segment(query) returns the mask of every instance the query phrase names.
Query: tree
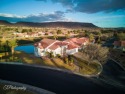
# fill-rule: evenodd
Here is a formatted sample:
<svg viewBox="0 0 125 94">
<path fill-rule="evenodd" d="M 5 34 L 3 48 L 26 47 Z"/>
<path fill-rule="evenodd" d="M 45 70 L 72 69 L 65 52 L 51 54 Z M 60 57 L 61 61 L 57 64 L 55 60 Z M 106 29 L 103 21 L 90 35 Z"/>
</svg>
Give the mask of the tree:
<svg viewBox="0 0 125 94">
<path fill-rule="evenodd" d="M 54 56 L 53 52 L 50 52 L 49 54 L 50 58 L 53 58 Z"/>
<path fill-rule="evenodd" d="M 98 37 L 97 39 L 97 43 L 101 43 L 101 37 Z"/>
<path fill-rule="evenodd" d="M 1 62 L 2 60 L 3 55 L 0 54 Z"/>
<path fill-rule="evenodd" d="M 68 31 L 68 34 L 70 34 L 70 31 Z"/>
<path fill-rule="evenodd" d="M 22 33 L 28 32 L 28 30 L 26 29 L 22 29 Z"/>
<path fill-rule="evenodd" d="M 117 36 L 117 37 L 120 41 L 125 40 L 125 34 L 123 33 L 119 33 Z"/>
<path fill-rule="evenodd" d="M 67 65 L 69 62 L 68 57 L 64 57 L 64 60 Z"/>
<path fill-rule="evenodd" d="M 62 34 L 62 31 L 61 30 L 57 30 L 57 34 Z"/>
<path fill-rule="evenodd" d="M 94 36 L 91 32 L 91 34 L 89 34 L 89 40 L 92 41 L 94 40 Z"/>
<path fill-rule="evenodd" d="M 96 34 L 100 37 L 103 35 L 101 34 L 103 33 L 99 32 Z"/>
<path fill-rule="evenodd" d="M 72 56 L 70 55 L 68 55 L 67 59 L 68 57 L 68 62 L 71 66 L 72 65 L 74 61 Z"/>
<path fill-rule="evenodd" d="M 58 38 L 57 34 L 54 34 L 53 37 L 55 40 Z"/>
<path fill-rule="evenodd" d="M 32 32 L 32 29 L 29 29 L 29 32 Z"/>
<path fill-rule="evenodd" d="M 94 60 L 97 60 L 98 61 L 102 64 L 104 64 L 106 61 L 108 57 L 108 55 L 109 49 L 105 47 L 101 47 L 101 45 L 95 44 L 91 44 L 87 45 L 83 50 L 83 53 L 86 54 L 88 60 L 86 61 L 91 62 Z M 86 58 L 86 57 L 85 56 L 85 58 Z"/>
<path fill-rule="evenodd" d="M 73 63 L 74 62 L 73 58 L 71 58 L 70 63 Z"/>
<path fill-rule="evenodd" d="M 69 38 L 69 34 L 65 34 L 65 37 L 68 38 Z"/>
<path fill-rule="evenodd" d="M 69 60 L 71 65 L 72 64 L 73 64 L 74 61 L 72 57 L 71 56 Z"/>
<path fill-rule="evenodd" d="M 97 35 L 95 39 L 96 43 L 101 43 L 101 36 L 102 36 L 101 32 L 97 32 Z"/>
<path fill-rule="evenodd" d="M 90 33 L 89 31 L 85 30 L 85 36 L 88 37 L 89 37 Z"/>
<path fill-rule="evenodd" d="M 15 39 L 13 40 L 8 41 L 8 44 L 11 48 L 11 52 L 13 56 L 14 53 L 14 49 L 17 45 L 17 41 Z M 7 42 L 7 41 L 6 40 L 6 42 Z"/>
<path fill-rule="evenodd" d="M 113 35 L 116 39 L 118 36 L 118 32 L 114 31 L 113 34 Z"/>
<path fill-rule="evenodd" d="M 49 56 L 50 55 L 48 51 L 46 51 L 45 54 L 47 56 Z"/>
<path fill-rule="evenodd" d="M 0 49 L 2 45 L 2 41 L 0 39 Z"/>
</svg>

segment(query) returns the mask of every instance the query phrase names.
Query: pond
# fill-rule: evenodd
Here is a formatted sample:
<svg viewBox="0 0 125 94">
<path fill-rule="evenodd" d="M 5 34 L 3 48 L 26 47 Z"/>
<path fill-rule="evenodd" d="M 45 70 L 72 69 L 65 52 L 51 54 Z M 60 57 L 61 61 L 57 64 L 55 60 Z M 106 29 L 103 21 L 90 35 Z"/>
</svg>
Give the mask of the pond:
<svg viewBox="0 0 125 94">
<path fill-rule="evenodd" d="M 15 49 L 13 50 L 18 51 L 22 51 L 26 53 L 30 53 L 28 54 L 34 53 L 34 46 L 32 45 L 25 45 L 23 46 L 19 46 L 15 47 Z"/>
</svg>

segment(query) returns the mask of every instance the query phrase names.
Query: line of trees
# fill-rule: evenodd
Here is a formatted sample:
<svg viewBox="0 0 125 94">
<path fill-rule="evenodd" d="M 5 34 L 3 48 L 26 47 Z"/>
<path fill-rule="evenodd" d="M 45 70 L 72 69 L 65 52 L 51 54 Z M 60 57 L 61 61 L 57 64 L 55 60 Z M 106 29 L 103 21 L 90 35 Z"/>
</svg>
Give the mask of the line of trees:
<svg viewBox="0 0 125 94">
<path fill-rule="evenodd" d="M 26 33 L 24 32 L 28 33 L 26 32 L 32 32 L 32 29 L 22 29 L 22 33 Z"/>
<path fill-rule="evenodd" d="M 123 41 L 121 40 L 125 40 L 125 33 L 118 33 L 117 36 L 118 40 Z"/>
<path fill-rule="evenodd" d="M 15 40 L 6 40 L 5 43 L 2 43 L 1 39 L 0 41 L 0 52 L 11 52 L 11 56 L 12 55 L 14 54 L 14 49 L 17 45 L 17 41 Z"/>
</svg>

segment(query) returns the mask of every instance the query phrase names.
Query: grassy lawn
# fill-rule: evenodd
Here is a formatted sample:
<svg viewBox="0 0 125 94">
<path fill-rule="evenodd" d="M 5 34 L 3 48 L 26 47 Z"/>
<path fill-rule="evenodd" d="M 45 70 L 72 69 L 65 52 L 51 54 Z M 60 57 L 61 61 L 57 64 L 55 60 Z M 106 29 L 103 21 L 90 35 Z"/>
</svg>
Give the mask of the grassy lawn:
<svg viewBox="0 0 125 94">
<path fill-rule="evenodd" d="M 73 66 L 66 64 L 65 63 L 62 59 L 58 58 L 52 58 L 52 59 L 45 57 L 42 58 L 34 56 L 34 54 L 29 54 L 19 51 L 15 51 L 14 58 L 18 59 L 13 61 L 17 62 L 16 61 L 18 62 L 19 61 L 23 63 L 30 64 L 36 64 L 44 66 L 48 66 L 52 67 L 65 69 L 70 70 L 74 70 L 75 68 L 75 66 Z M 2 59 L 1 62 L 6 62 L 6 60 L 4 59 Z M 4 57 L 4 52 L 3 55 Z M 9 59 L 9 56 L 8 57 Z"/>
<path fill-rule="evenodd" d="M 11 89 L 5 90 L 2 88 L 6 85 L 3 84 L 0 84 L 0 94 L 36 94 L 36 93 L 26 90 L 15 90 L 13 89 L 14 90 Z"/>
<path fill-rule="evenodd" d="M 71 65 L 65 63 L 62 59 L 58 58 L 52 58 L 53 63 L 57 66 L 57 67 L 66 69 L 71 70 L 73 71 L 75 68 L 75 66 L 71 66 Z"/>
<path fill-rule="evenodd" d="M 32 54 L 27 54 L 23 52 L 16 51 L 16 56 L 21 58 L 24 63 L 33 64 L 37 64 L 41 65 L 54 67 L 59 68 L 67 69 L 70 70 L 74 70 L 75 67 L 73 66 L 67 65 L 69 64 L 65 64 L 63 60 L 59 58 L 52 58 L 52 59 L 44 57 L 43 58 L 37 57 Z"/>
<path fill-rule="evenodd" d="M 51 60 L 50 58 L 42 57 L 42 60 L 44 64 L 48 66 L 57 67 Z"/>
<path fill-rule="evenodd" d="M 15 54 L 15 56 L 21 59 L 23 63 L 27 63 L 27 64 L 40 64 L 40 65 L 47 65 L 45 62 L 43 62 L 42 58 L 35 57 L 34 54 L 28 54 L 20 51 L 16 51 Z M 49 65 L 49 64 L 48 65 Z M 51 64 L 50 65 L 51 65 Z"/>
<path fill-rule="evenodd" d="M 42 59 L 40 58 L 35 57 L 33 54 L 27 54 L 23 52 L 17 51 L 15 51 L 14 58 L 14 60 L 11 60 L 12 56 L 10 55 L 5 56 L 5 54 L 4 53 L 0 53 L 0 55 L 2 55 L 3 56 L 1 61 L 0 62 L 21 62 L 31 64 L 37 64 L 35 63 L 39 64 L 43 64 Z"/>
</svg>

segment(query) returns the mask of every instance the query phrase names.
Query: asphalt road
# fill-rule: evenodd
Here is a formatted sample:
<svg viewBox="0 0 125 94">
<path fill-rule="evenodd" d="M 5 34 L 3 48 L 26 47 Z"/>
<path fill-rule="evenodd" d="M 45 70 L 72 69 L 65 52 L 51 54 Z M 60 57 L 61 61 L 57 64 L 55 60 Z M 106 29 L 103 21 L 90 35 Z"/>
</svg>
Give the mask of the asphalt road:
<svg viewBox="0 0 125 94">
<path fill-rule="evenodd" d="M 113 86 L 114 86 L 125 91 L 125 73 L 124 69 L 122 69 L 120 65 L 119 65 L 113 61 L 112 60 L 108 60 L 106 64 L 104 65 L 103 66 L 103 70 L 101 74 L 100 74 L 97 82 L 99 82 L 100 79 L 101 83 L 100 83 L 101 85 L 104 81 L 105 82 L 110 85 Z"/>
<path fill-rule="evenodd" d="M 108 60 L 106 64 L 104 65 L 103 66 L 103 70 L 102 74 L 104 74 L 108 76 L 112 76 L 117 77 L 122 73 L 125 72 L 124 69 L 121 68 L 120 65 L 119 65 L 113 61 L 112 60 Z"/>
<path fill-rule="evenodd" d="M 58 94 L 125 94 L 125 92 L 122 91 L 114 87 L 109 86 L 105 83 L 103 83 L 103 86 L 95 83 L 90 79 L 86 77 L 79 76 L 75 74 L 67 72 L 66 72 L 55 70 L 45 68 L 30 66 L 21 65 L 11 64 L 6 64 L 0 63 L 0 79 L 12 81 L 23 83 L 31 85 L 48 90 L 54 92 Z"/>
</svg>

